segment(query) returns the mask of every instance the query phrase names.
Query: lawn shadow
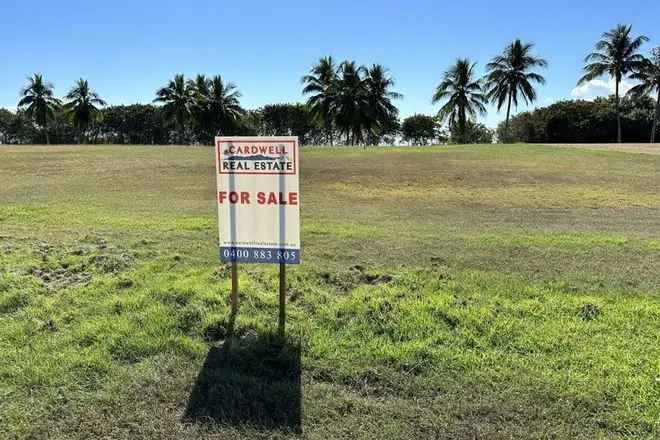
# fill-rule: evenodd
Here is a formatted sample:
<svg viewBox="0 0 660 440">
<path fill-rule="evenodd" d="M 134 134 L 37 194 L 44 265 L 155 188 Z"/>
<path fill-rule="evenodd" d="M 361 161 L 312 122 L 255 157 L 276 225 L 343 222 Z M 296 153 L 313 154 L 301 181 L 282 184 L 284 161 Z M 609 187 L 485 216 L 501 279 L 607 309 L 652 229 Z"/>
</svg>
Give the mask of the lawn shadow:
<svg viewBox="0 0 660 440">
<path fill-rule="evenodd" d="M 301 433 L 301 358 L 300 343 L 295 344 L 274 334 L 251 335 L 240 337 L 231 333 L 222 345 L 211 349 L 194 386 L 188 402 L 185 417 L 188 420 L 267 429 L 281 429 Z"/>
</svg>

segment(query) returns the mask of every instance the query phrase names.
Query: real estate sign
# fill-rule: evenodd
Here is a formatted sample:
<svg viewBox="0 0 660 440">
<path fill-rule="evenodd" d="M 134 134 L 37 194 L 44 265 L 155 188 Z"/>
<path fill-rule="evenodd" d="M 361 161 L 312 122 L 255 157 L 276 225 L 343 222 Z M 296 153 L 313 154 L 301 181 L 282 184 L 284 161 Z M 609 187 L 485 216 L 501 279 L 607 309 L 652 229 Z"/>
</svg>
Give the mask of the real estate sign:
<svg viewBox="0 0 660 440">
<path fill-rule="evenodd" d="M 218 212 L 219 218 L 220 261 L 262 263 L 275 263 L 298 264 L 300 260 L 299 216 L 300 203 L 299 186 L 299 154 L 297 137 L 215 137 Z"/>
</svg>

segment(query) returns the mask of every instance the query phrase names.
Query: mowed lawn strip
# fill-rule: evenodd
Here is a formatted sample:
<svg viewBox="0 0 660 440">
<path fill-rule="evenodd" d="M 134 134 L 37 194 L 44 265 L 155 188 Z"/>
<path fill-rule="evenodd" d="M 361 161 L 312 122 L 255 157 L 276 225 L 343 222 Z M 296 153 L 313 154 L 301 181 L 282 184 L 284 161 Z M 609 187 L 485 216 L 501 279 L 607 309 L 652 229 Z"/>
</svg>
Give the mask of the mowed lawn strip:
<svg viewBox="0 0 660 440">
<path fill-rule="evenodd" d="M 273 353 L 271 335 L 277 320 L 276 267 L 241 266 L 241 307 L 231 339 L 228 309 L 229 270 L 217 263 L 213 152 L 205 147 L 84 146 L 80 147 L 1 147 L 0 152 L 0 421 L 0 438 L 293 438 L 301 428 L 306 438 L 655 438 L 660 429 L 660 156 L 523 145 L 366 149 L 303 147 L 301 169 L 303 265 L 289 268 L 289 337 L 284 349 Z M 234 341 L 233 358 L 226 357 L 227 340 Z"/>
</svg>

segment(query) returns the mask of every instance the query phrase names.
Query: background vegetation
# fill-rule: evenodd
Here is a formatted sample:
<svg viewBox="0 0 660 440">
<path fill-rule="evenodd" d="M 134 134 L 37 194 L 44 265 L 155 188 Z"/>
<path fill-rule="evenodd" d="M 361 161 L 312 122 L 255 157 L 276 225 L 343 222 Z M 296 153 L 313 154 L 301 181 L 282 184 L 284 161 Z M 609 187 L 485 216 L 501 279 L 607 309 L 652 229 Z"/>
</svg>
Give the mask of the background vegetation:
<svg viewBox="0 0 660 440">
<path fill-rule="evenodd" d="M 511 119 L 509 132 L 510 140 L 518 142 L 541 143 L 605 143 L 610 142 L 617 137 L 617 118 L 615 97 L 597 98 L 593 101 L 575 100 L 562 101 L 527 112 L 522 112 Z M 654 127 L 655 101 L 648 97 L 636 97 L 632 96 L 621 100 L 620 105 L 621 122 L 627 142 L 648 142 L 650 133 Z M 500 123 L 497 130 L 500 138 L 506 136 L 504 123 Z"/>
</svg>

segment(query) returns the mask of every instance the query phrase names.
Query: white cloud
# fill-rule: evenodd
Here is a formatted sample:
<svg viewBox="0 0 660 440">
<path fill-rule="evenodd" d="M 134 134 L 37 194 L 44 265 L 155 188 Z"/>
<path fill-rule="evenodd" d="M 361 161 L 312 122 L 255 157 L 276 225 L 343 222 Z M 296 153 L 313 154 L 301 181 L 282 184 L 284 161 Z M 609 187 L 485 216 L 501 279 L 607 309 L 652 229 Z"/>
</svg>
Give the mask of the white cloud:
<svg viewBox="0 0 660 440">
<path fill-rule="evenodd" d="M 615 81 L 610 78 L 607 82 L 600 79 L 595 79 L 574 88 L 571 92 L 571 97 L 577 99 L 592 100 L 600 96 L 608 96 L 615 93 Z M 631 89 L 633 85 L 624 80 L 623 79 L 619 85 L 620 96 L 623 96 L 627 91 Z"/>
</svg>

